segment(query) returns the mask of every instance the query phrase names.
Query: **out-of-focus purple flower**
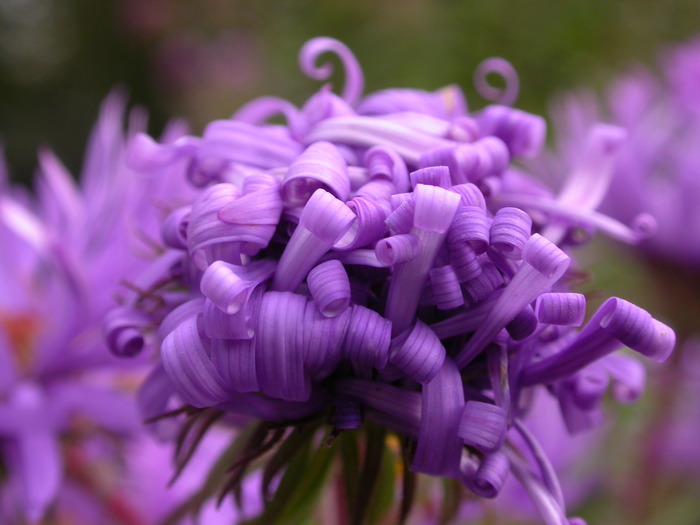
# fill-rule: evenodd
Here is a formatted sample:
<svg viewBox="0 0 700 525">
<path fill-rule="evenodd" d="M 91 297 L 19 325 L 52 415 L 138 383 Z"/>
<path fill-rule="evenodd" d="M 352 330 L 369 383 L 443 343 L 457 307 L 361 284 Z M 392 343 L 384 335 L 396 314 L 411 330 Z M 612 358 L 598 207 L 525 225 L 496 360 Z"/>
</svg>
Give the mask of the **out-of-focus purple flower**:
<svg viewBox="0 0 700 525">
<path fill-rule="evenodd" d="M 127 146 L 135 134 L 145 129 L 145 114 L 135 109 L 124 132 L 125 97 L 116 91 L 105 100 L 88 143 L 80 184 L 76 184 L 59 160 L 49 150 L 41 150 L 34 195 L 9 184 L 4 167 L 0 191 L 0 244 L 4 251 L 0 264 L 0 447 L 4 469 L 2 523 L 37 523 L 52 512 L 53 504 L 64 495 L 87 494 L 109 523 L 132 523 L 130 504 L 115 493 L 107 493 L 97 480 L 101 463 L 119 465 L 119 451 L 97 454 L 98 459 L 92 462 L 90 449 L 141 434 L 141 423 L 132 389 L 143 373 L 145 361 L 124 362 L 107 353 L 101 332 L 103 315 L 113 306 L 115 293 L 124 293 L 123 283 L 138 288 L 138 277 L 163 254 L 155 244 L 163 214 L 181 198 L 188 198 L 188 189 L 177 181 L 168 181 L 160 177 L 147 177 L 128 168 L 125 161 Z M 182 134 L 182 126 L 174 125 L 163 138 L 167 141 Z M 133 350 L 143 343 L 138 338 L 128 341 Z"/>
<path fill-rule="evenodd" d="M 700 266 L 700 184 L 696 145 L 700 140 L 700 106 L 697 95 L 700 82 L 700 39 L 685 45 L 670 49 L 662 56 L 661 69 L 663 74 L 660 78 L 640 66 L 621 76 L 612 84 L 600 102 L 590 91 L 573 94 L 563 98 L 553 112 L 554 126 L 564 163 L 576 158 L 577 144 L 584 140 L 585 129 L 594 121 L 603 120 L 624 128 L 628 135 L 615 162 L 610 187 L 601 207 L 608 215 L 628 223 L 641 213 L 651 213 L 658 223 L 658 232 L 638 245 L 653 257 L 695 268 Z"/>
<path fill-rule="evenodd" d="M 666 360 L 675 343 L 673 331 L 641 309 L 619 298 L 608 299 L 582 328 L 586 298 L 569 290 L 571 258 L 567 251 L 579 229 L 601 229 L 633 243 L 646 233 L 597 212 L 623 133 L 611 126 L 594 128 L 566 188 L 556 195 L 528 174 L 511 166 L 513 159 L 535 157 L 543 145 L 544 119 L 501 104 L 470 113 L 460 89 L 452 87 L 435 92 L 393 89 L 363 96 L 364 77 L 355 57 L 344 44 L 328 38 L 309 40 L 300 53 L 301 70 L 320 81 L 331 75 L 330 65 L 316 62 L 326 50 L 339 55 L 347 77 L 340 97 L 324 87 L 300 108 L 273 96 L 254 100 L 229 119 L 210 123 L 201 137 L 185 137 L 163 145 L 142 134 L 133 143 L 129 158 L 134 169 L 167 173 L 172 163 L 188 162 L 188 180 L 199 189 L 198 196 L 163 222 L 163 239 L 173 258 L 149 278 L 158 284 L 110 314 L 105 330 L 115 352 L 125 354 L 121 334 L 154 334 L 161 360 L 142 389 L 141 400 L 147 416 L 161 416 L 178 398 L 190 415 L 187 424 L 206 428 L 218 417 L 245 417 L 258 424 L 247 454 L 235 464 L 229 485 L 235 488 L 245 465 L 271 449 L 277 450 L 262 474 L 267 479 L 288 467 L 279 484 L 278 497 L 287 497 L 298 479 L 302 432 L 329 422 L 335 434 L 362 428 L 372 437 L 377 424 L 398 434 L 404 444 L 404 491 L 410 494 L 412 471 L 458 480 L 481 498 L 496 498 L 511 473 L 526 490 L 545 523 L 568 523 L 563 493 L 552 464 L 525 423 L 533 396 L 540 393 L 558 404 L 569 432 L 584 430 L 601 421 L 600 401 L 610 387 L 614 396 L 625 402 L 640 394 L 644 377 L 621 372 L 640 365 L 613 352 L 625 345 L 659 362 Z M 346 503 L 351 514 L 366 511 L 368 486 L 350 486 L 358 501 Z M 381 431 L 366 443 L 369 464 L 384 447 Z M 328 453 L 321 449 L 308 477 L 319 476 Z M 261 519 L 277 517 L 281 507 L 274 496 Z M 269 117 L 284 115 L 286 125 L 267 124 Z M 183 428 L 180 439 L 200 435 Z M 513 99 L 508 87 L 501 96 L 506 103 Z"/>
</svg>

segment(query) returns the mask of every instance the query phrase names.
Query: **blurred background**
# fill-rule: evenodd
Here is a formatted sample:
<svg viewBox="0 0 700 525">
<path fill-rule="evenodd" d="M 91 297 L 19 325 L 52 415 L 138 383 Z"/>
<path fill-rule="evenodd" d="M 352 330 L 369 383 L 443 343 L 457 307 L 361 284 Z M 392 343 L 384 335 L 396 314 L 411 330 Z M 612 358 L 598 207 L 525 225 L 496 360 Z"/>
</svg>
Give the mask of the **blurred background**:
<svg viewBox="0 0 700 525">
<path fill-rule="evenodd" d="M 455 82 L 466 90 L 472 108 L 485 103 L 474 95 L 472 76 L 477 63 L 492 55 L 510 59 L 521 77 L 521 94 L 517 107 L 542 114 L 551 95 L 583 84 L 596 88 L 630 62 L 652 63 L 660 45 L 685 40 L 700 29 L 700 4 L 692 0 L 597 0 L 552 2 L 545 0 L 522 2 L 494 0 L 488 2 L 412 0 L 334 2 L 282 0 L 271 2 L 224 0 L 1 0 L 0 5 L 0 133 L 14 177 L 26 181 L 34 171 L 36 146 L 49 143 L 74 173 L 79 169 L 84 142 L 103 96 L 117 84 L 129 90 L 132 102 L 148 107 L 154 133 L 172 116 L 184 116 L 197 132 L 209 120 L 225 117 L 255 95 L 274 94 L 299 103 L 318 85 L 298 72 L 296 56 L 300 46 L 312 36 L 326 35 L 341 39 L 354 51 L 364 68 L 368 91 L 393 86 L 433 89 Z"/>
<path fill-rule="evenodd" d="M 472 109 L 486 104 L 473 89 L 473 71 L 481 61 L 493 55 L 507 58 L 519 72 L 521 89 L 517 107 L 543 115 L 555 95 L 583 86 L 600 90 L 616 75 L 637 62 L 653 68 L 661 48 L 700 34 L 700 3 L 695 0 L 656 0 L 514 1 L 356 0 L 352 2 L 305 1 L 159 0 L 0 0 L 0 138 L 13 179 L 27 183 L 35 171 L 37 147 L 50 144 L 72 173 L 79 173 L 85 141 L 102 99 L 116 85 L 128 90 L 131 102 L 146 107 L 150 115 L 150 130 L 156 135 L 170 117 L 185 117 L 197 134 L 209 120 L 228 117 L 243 103 L 259 95 L 277 95 L 300 105 L 319 85 L 299 72 L 296 57 L 301 45 L 312 36 L 326 35 L 341 39 L 355 52 L 365 72 L 367 92 L 389 87 L 414 87 L 432 90 L 454 82 L 464 89 Z M 637 503 L 628 497 L 629 480 L 644 473 L 645 456 L 639 450 L 637 437 L 647 431 L 661 408 L 648 394 L 639 406 L 614 408 L 620 416 L 604 461 L 609 479 L 579 512 L 592 523 L 700 523 L 700 468 L 654 488 L 651 510 L 634 522 L 628 507 Z M 581 261 L 597 278 L 592 294 L 619 295 L 639 304 L 667 322 L 683 316 L 682 334 L 691 334 L 700 311 L 698 271 L 680 275 L 675 269 L 650 263 L 630 250 L 599 240 L 586 249 Z"/>
</svg>

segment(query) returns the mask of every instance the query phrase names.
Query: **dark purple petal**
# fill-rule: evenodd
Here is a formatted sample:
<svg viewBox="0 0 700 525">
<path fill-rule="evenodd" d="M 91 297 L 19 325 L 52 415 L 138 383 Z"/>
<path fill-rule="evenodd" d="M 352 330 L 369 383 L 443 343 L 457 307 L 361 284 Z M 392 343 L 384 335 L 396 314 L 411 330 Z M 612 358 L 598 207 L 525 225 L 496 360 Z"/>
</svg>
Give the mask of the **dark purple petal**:
<svg viewBox="0 0 700 525">
<path fill-rule="evenodd" d="M 211 343 L 211 361 L 228 388 L 240 393 L 256 392 L 260 391 L 256 367 L 256 338 L 249 339 L 213 339 Z"/>
<path fill-rule="evenodd" d="M 426 325 L 417 319 L 414 326 L 408 331 L 408 335 L 400 334 L 393 339 L 390 360 L 392 364 L 417 382 L 424 383 L 430 382 L 440 370 L 446 357 L 446 352 L 444 347 L 433 331 Z"/>
<path fill-rule="evenodd" d="M 459 477 L 460 458 L 462 449 L 462 444 L 457 434 L 460 420 L 465 404 L 463 388 L 459 371 L 451 359 L 446 358 L 441 368 L 431 381 L 423 386 L 422 415 L 414 460 L 411 469 L 418 472 L 455 478 Z"/>
<path fill-rule="evenodd" d="M 343 430 L 351 430 L 359 428 L 362 424 L 364 418 L 363 415 L 362 407 L 358 401 L 350 396 L 339 395 L 334 397 L 333 403 L 334 405 L 333 420 L 333 424 L 336 429 Z"/>
<path fill-rule="evenodd" d="M 465 283 L 463 288 L 465 296 L 471 304 L 478 304 L 488 297 L 505 283 L 505 279 L 496 266 L 489 259 L 483 259 L 481 263 L 479 272 L 473 272 L 477 275 Z"/>
<path fill-rule="evenodd" d="M 510 472 L 510 463 L 506 454 L 500 451 L 485 454 L 482 458 L 474 478 L 473 482 L 469 484 L 469 488 L 477 495 L 484 498 L 495 498 L 500 492 Z"/>
<path fill-rule="evenodd" d="M 358 305 L 353 305 L 351 317 L 343 347 L 343 356 L 353 361 L 380 369 L 384 368 L 388 362 L 391 339 L 391 322 L 372 310 Z"/>
<path fill-rule="evenodd" d="M 304 318 L 306 299 L 302 296 L 287 292 L 267 292 L 262 297 L 256 330 L 256 358 L 258 379 L 261 391 L 269 396 L 287 401 L 306 401 L 310 398 L 311 390 L 310 378 L 304 367 L 304 333 L 307 328 L 304 324 Z"/>
<path fill-rule="evenodd" d="M 533 309 L 530 305 L 527 305 L 513 320 L 506 325 L 506 329 L 513 340 L 520 341 L 525 339 L 534 333 L 538 326 L 538 320 Z"/>
<path fill-rule="evenodd" d="M 429 274 L 429 278 L 432 291 L 434 304 L 441 310 L 449 310 L 464 305 L 464 299 L 458 278 L 454 270 L 451 266 L 447 266 L 437 267 L 430 270 Z"/>
<path fill-rule="evenodd" d="M 458 435 L 466 445 L 472 446 L 483 452 L 491 453 L 499 449 L 504 444 L 507 425 L 505 409 L 493 404 L 469 400 L 466 404 L 459 424 Z"/>
<path fill-rule="evenodd" d="M 148 318 L 144 315 L 131 309 L 122 307 L 118 307 L 113 309 L 105 316 L 102 327 L 104 337 L 111 352 L 116 355 L 122 357 L 133 357 L 141 352 L 145 343 L 144 334 L 144 330 L 149 324 Z"/>
</svg>

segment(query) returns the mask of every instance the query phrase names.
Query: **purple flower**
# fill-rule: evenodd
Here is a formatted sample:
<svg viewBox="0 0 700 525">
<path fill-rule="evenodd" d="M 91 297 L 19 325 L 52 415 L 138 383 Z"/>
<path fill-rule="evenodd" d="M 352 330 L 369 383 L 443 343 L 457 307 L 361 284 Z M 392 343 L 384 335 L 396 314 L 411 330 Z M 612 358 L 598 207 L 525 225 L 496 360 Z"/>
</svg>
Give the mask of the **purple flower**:
<svg viewBox="0 0 700 525">
<path fill-rule="evenodd" d="M 576 160 L 577 144 L 584 140 L 586 131 L 596 120 L 603 119 L 625 129 L 628 134 L 615 161 L 607 195 L 601 198 L 601 209 L 616 219 L 629 223 L 642 213 L 651 213 L 659 224 L 657 233 L 640 243 L 640 248 L 653 257 L 696 269 L 700 264 L 700 220 L 697 204 L 700 200 L 700 181 L 694 145 L 700 140 L 700 108 L 696 96 L 700 81 L 700 40 L 670 49 L 662 55 L 661 68 L 663 75 L 658 77 L 640 66 L 617 78 L 600 101 L 590 92 L 568 95 L 555 108 L 553 115 L 563 159 L 554 160 L 556 166 Z"/>
<path fill-rule="evenodd" d="M 142 134 L 131 144 L 130 165 L 147 173 L 158 170 L 171 181 L 180 174 L 174 163 L 188 162 L 188 178 L 199 194 L 164 221 L 162 239 L 172 256 L 137 298 L 108 318 L 107 341 L 119 341 L 122 334 L 154 334 L 161 360 L 142 389 L 142 407 L 150 418 L 181 405 L 190 415 L 179 439 L 197 439 L 189 428 L 221 417 L 251 420 L 253 431 L 227 485 L 235 490 L 247 465 L 266 451 L 276 450 L 264 469 L 264 480 L 285 470 L 261 520 L 277 519 L 303 471 L 308 480 L 321 479 L 329 457 L 342 447 L 345 471 L 359 469 L 351 454 L 359 454 L 355 435 L 366 436 L 366 461 L 348 490 L 347 512 L 361 518 L 377 477 L 387 429 L 401 437 L 405 496 L 400 512 L 408 512 L 414 472 L 456 479 L 479 497 L 497 497 L 511 472 L 524 487 L 546 523 L 567 523 L 565 501 L 553 467 L 525 424 L 533 394 L 552 396 L 570 432 L 587 429 L 601 420 L 600 402 L 610 386 L 616 398 L 642 389 L 642 379 L 619 372 L 631 359 L 612 353 L 624 345 L 663 363 L 674 347 L 674 332 L 643 310 L 619 298 L 608 299 L 582 328 L 586 298 L 570 291 L 571 256 L 566 252 L 579 228 L 600 228 L 631 242 L 643 234 L 596 211 L 622 135 L 618 128 L 600 127 L 584 147 L 572 187 L 555 195 L 540 182 L 510 165 L 514 159 L 536 157 L 543 143 L 545 126 L 542 118 L 499 104 L 471 113 L 456 86 L 434 92 L 392 89 L 362 97 L 364 80 L 356 59 L 342 43 L 321 37 L 304 45 L 299 59 L 303 72 L 322 81 L 331 74 L 330 65 L 316 65 L 317 56 L 329 50 L 338 55 L 347 73 L 341 97 L 324 87 L 299 109 L 284 100 L 268 97 L 252 101 L 229 120 L 211 122 L 202 135 L 159 144 Z M 341 445 L 311 453 L 308 442 L 318 445 L 317 429 L 326 423 Z M 496 62 L 486 65 L 512 79 L 513 71 Z M 512 87 L 494 95 L 509 103 L 514 97 Z M 284 125 L 266 123 L 277 114 L 287 119 Z"/>
<path fill-rule="evenodd" d="M 109 470 L 120 464 L 120 450 L 110 446 L 141 434 L 141 421 L 133 395 L 133 385 L 142 375 L 145 361 L 123 362 L 106 352 L 101 330 L 103 316 L 113 306 L 114 294 L 125 290 L 120 285 L 129 279 L 130 286 L 138 287 L 138 276 L 162 255 L 152 240 L 159 236 L 162 208 L 190 195 L 184 185 L 157 177 L 145 177 L 125 166 L 126 147 L 136 133 L 145 129 L 145 115 L 135 109 L 130 115 L 126 132 L 124 128 L 125 98 L 118 92 L 106 98 L 89 141 L 79 187 L 51 151 L 41 150 L 34 197 L 21 188 L 10 185 L 3 165 L 0 187 L 0 243 L 5 251 L 0 268 L 0 448 L 4 470 L 0 519 L 4 523 L 40 522 L 51 511 L 60 515 L 67 501 L 83 501 L 81 508 L 95 507 L 109 523 L 141 523 L 128 502 L 112 484 L 99 483 L 99 468 Z M 119 339 L 119 344 L 135 352 L 144 342 L 130 334 Z M 163 139 L 182 134 L 178 126 L 173 126 Z"/>
</svg>

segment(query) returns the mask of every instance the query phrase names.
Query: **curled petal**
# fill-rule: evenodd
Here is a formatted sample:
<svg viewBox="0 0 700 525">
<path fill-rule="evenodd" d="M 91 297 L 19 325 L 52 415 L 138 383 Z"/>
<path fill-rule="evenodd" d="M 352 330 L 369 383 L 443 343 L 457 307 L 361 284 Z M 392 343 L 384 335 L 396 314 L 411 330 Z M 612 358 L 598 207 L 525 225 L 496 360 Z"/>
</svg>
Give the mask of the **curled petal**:
<svg viewBox="0 0 700 525">
<path fill-rule="evenodd" d="M 520 341 L 525 339 L 534 333 L 538 325 L 538 320 L 531 305 L 527 305 L 511 322 L 506 325 L 506 329 L 513 340 Z"/>
<path fill-rule="evenodd" d="M 273 275 L 276 267 L 276 261 L 269 259 L 261 259 L 244 266 L 228 264 L 222 261 L 215 261 L 208 267 L 202 276 L 200 283 L 201 293 L 226 314 L 236 314 L 247 300 L 253 288 Z"/>
<path fill-rule="evenodd" d="M 486 204 L 484 195 L 477 185 L 470 183 L 464 183 L 451 186 L 449 189 L 454 192 L 460 194 L 461 206 L 475 206 L 479 207 L 485 211 L 486 209 Z"/>
<path fill-rule="evenodd" d="M 492 339 L 527 305 L 533 301 L 560 279 L 570 264 L 570 258 L 556 246 L 537 234 L 534 234 L 527 243 L 523 251 L 524 262 L 507 286 L 494 305 L 492 310 L 485 322 L 474 334 L 470 340 L 460 352 L 456 359 L 458 366 L 463 367 L 479 354 Z"/>
<path fill-rule="evenodd" d="M 330 260 L 318 265 L 310 271 L 307 277 L 307 282 L 312 296 L 318 307 L 321 314 L 326 317 L 335 317 L 349 307 L 351 294 L 348 276 L 342 263 L 336 260 Z"/>
<path fill-rule="evenodd" d="M 419 238 L 415 235 L 407 233 L 405 234 L 395 235 L 379 240 L 375 246 L 375 253 L 379 261 L 386 266 L 391 266 L 407 262 L 413 259 L 419 255 L 421 251 L 421 244 Z"/>
<path fill-rule="evenodd" d="M 114 354 L 121 357 L 132 357 L 140 353 L 145 345 L 144 332 L 144 328 L 149 325 L 149 321 L 147 317 L 141 313 L 128 308 L 118 307 L 111 310 L 105 317 L 103 324 L 103 334 L 110 350 Z"/>
<path fill-rule="evenodd" d="M 181 323 L 190 318 L 196 316 L 204 310 L 204 298 L 198 297 L 198 298 L 187 301 L 179 305 L 169 312 L 167 316 L 162 320 L 158 328 L 158 341 L 162 343 L 166 336 L 176 329 Z"/>
<path fill-rule="evenodd" d="M 345 201 L 350 195 L 350 182 L 346 163 L 335 146 L 328 142 L 317 142 L 310 145 L 291 165 L 287 171 L 282 186 L 282 197 L 288 206 L 303 206 L 318 188 L 323 188 L 331 193 L 340 200 Z"/>
<path fill-rule="evenodd" d="M 353 361 L 380 369 L 385 367 L 389 358 L 389 353 L 391 341 L 391 322 L 372 310 L 359 305 L 353 305 L 351 317 L 343 347 L 343 356 Z"/>
<path fill-rule="evenodd" d="M 334 246 L 334 250 L 348 250 L 355 249 L 374 244 L 378 240 L 382 238 L 387 232 L 387 227 L 385 222 L 387 218 L 387 213 L 385 207 L 378 203 L 372 200 L 357 196 L 345 204 L 356 214 L 357 219 L 352 223 L 351 227 L 348 231 Z"/>
<path fill-rule="evenodd" d="M 504 106 L 489 106 L 479 113 L 477 120 L 482 135 L 496 136 L 506 144 L 512 157 L 535 158 L 541 151 L 544 144 L 546 132 L 546 122 L 542 117 L 519 110 Z"/>
<path fill-rule="evenodd" d="M 675 346 L 675 333 L 668 327 L 655 319 L 646 311 L 628 302 L 618 298 L 609 298 L 598 310 L 574 340 L 559 352 L 533 364 L 523 371 L 522 380 L 524 385 L 549 382 L 569 376 L 594 361 L 625 345 L 659 362 L 665 361 Z"/>
<path fill-rule="evenodd" d="M 458 435 L 466 445 L 472 446 L 483 452 L 491 453 L 497 450 L 503 445 L 507 428 L 506 411 L 501 407 L 488 403 L 470 400 L 466 402 L 459 426 Z"/>
<path fill-rule="evenodd" d="M 169 247 L 182 250 L 187 248 L 187 231 L 191 209 L 189 205 L 175 210 L 168 215 L 161 227 L 161 235 L 164 242 Z"/>
<path fill-rule="evenodd" d="M 392 114 L 409 111 L 416 112 L 447 120 L 467 114 L 467 107 L 463 92 L 457 85 L 451 85 L 434 92 L 430 92 L 413 89 L 387 89 L 369 95 L 362 100 L 358 107 L 358 113 L 368 115 L 381 115 Z"/>
<path fill-rule="evenodd" d="M 472 483 L 469 484 L 469 488 L 477 495 L 484 498 L 495 498 L 500 492 L 510 472 L 510 463 L 506 454 L 500 451 L 497 451 L 483 456 Z"/>
<path fill-rule="evenodd" d="M 360 65 L 354 55 L 347 46 L 337 40 L 326 37 L 317 37 L 306 42 L 299 53 L 299 62 L 301 70 L 308 76 L 317 80 L 327 80 L 331 75 L 333 70 L 331 65 L 327 63 L 319 67 L 314 64 L 320 55 L 327 52 L 331 52 L 337 55 L 343 64 L 346 76 L 345 85 L 342 92 L 342 96 L 348 104 L 355 105 L 362 94 L 364 87 L 364 79 Z"/>
<path fill-rule="evenodd" d="M 280 219 L 283 206 L 277 179 L 265 173 L 256 173 L 247 176 L 243 184 L 243 195 L 228 203 L 219 210 L 217 217 L 228 224 L 243 225 L 277 225 Z"/>
<path fill-rule="evenodd" d="M 307 328 L 304 324 L 304 318 L 306 299 L 302 296 L 287 292 L 268 292 L 263 295 L 258 317 L 256 357 L 258 379 L 261 391 L 269 396 L 287 401 L 305 401 L 310 398 L 311 390 L 310 378 L 304 367 L 304 333 Z"/>
<path fill-rule="evenodd" d="M 448 235 L 448 251 L 450 263 L 460 283 L 464 283 L 472 280 L 478 277 L 482 273 L 482 268 L 477 255 L 473 248 L 469 244 L 460 242 L 450 243 Z"/>
<path fill-rule="evenodd" d="M 211 345 L 211 360 L 216 369 L 220 374 L 227 387 L 239 393 L 258 392 L 260 388 L 256 368 L 256 338 L 249 339 L 213 339 Z"/>
<path fill-rule="evenodd" d="M 490 243 L 492 247 L 506 257 L 517 260 L 521 259 L 522 251 L 531 234 L 532 220 L 527 213 L 517 208 L 506 207 L 498 210 L 491 225 L 490 232 Z"/>
<path fill-rule="evenodd" d="M 536 300 L 535 312 L 539 321 L 546 324 L 550 324 L 566 326 L 580 326 L 583 322 L 585 316 L 586 302 L 584 294 L 575 293 L 543 293 Z"/>
<path fill-rule="evenodd" d="M 465 296 L 471 304 L 475 304 L 480 303 L 505 283 L 505 279 L 494 264 L 489 260 L 485 260 L 481 263 L 480 270 L 474 278 L 465 283 L 463 288 Z"/>
<path fill-rule="evenodd" d="M 411 183 L 414 188 L 419 184 L 423 184 L 447 188 L 451 186 L 449 168 L 446 166 L 433 166 L 429 167 L 425 167 L 410 173 L 410 177 Z"/>
<path fill-rule="evenodd" d="M 198 329 L 198 317 L 193 317 L 183 322 L 165 338 L 161 347 L 161 357 L 163 366 L 176 390 L 186 402 L 196 407 L 200 408 L 213 406 L 227 399 L 228 393 L 224 382 L 208 356 Z"/>
<path fill-rule="evenodd" d="M 414 226 L 411 233 L 418 236 L 423 249 L 420 255 L 408 262 L 395 266 L 388 293 L 386 308 L 386 317 L 392 321 L 395 336 L 409 327 L 418 306 L 422 289 L 427 280 L 429 271 L 433 265 L 438 252 L 442 245 L 459 203 L 458 195 L 442 188 L 420 184 L 414 190 L 415 203 Z"/>
<path fill-rule="evenodd" d="M 489 100 L 508 106 L 512 105 L 517 98 L 519 90 L 519 81 L 517 73 L 511 64 L 505 59 L 498 57 L 492 57 L 481 62 L 475 71 L 474 78 L 476 88 L 480 95 Z M 490 85 L 487 77 L 491 74 L 496 74 L 502 77 L 505 83 L 505 88 L 498 88 Z"/>
<path fill-rule="evenodd" d="M 418 319 L 407 335 L 401 334 L 393 339 L 390 362 L 407 375 L 416 381 L 424 384 L 430 382 L 438 372 L 446 358 L 446 352 L 444 347 L 433 331 L 426 325 Z"/>
<path fill-rule="evenodd" d="M 574 403 L 584 411 L 588 411 L 598 407 L 608 387 L 609 381 L 609 377 L 605 369 L 596 362 L 579 371 L 574 377 L 567 381 Z"/>
<path fill-rule="evenodd" d="M 352 323 L 352 310 L 347 308 L 335 317 L 324 317 L 319 311 L 318 305 L 313 301 L 308 301 L 305 308 L 303 323 L 304 366 L 307 371 L 311 373 L 314 381 L 321 380 L 334 371 L 342 357 L 343 347 Z"/>
<path fill-rule="evenodd" d="M 433 294 L 433 299 L 439 310 L 448 310 L 459 307 L 464 304 L 464 299 L 458 278 L 454 269 L 448 265 L 442 267 L 430 269 L 429 276 Z"/>
<path fill-rule="evenodd" d="M 410 232 L 413 226 L 415 209 L 415 203 L 411 198 L 400 203 L 387 217 L 385 222 L 392 235 L 397 235 L 406 234 Z"/>
<path fill-rule="evenodd" d="M 308 201 L 302 212 L 299 225 L 294 231 L 281 257 L 273 278 L 273 289 L 280 291 L 295 290 L 305 278 L 308 272 L 329 249 L 342 238 L 352 225 L 356 218 L 355 214 L 342 202 L 323 189 L 318 189 Z"/>
<path fill-rule="evenodd" d="M 431 150 L 423 152 L 419 160 L 421 167 L 444 165 L 449 168 L 452 184 L 456 185 L 471 182 L 478 182 L 490 175 L 498 175 L 506 169 L 510 160 L 510 155 L 506 146 L 498 137 L 489 136 L 472 143 L 461 143 L 457 145 L 452 144 L 446 147 L 437 147 Z"/>
<path fill-rule="evenodd" d="M 455 478 L 459 477 L 459 469 L 462 444 L 457 434 L 461 416 L 465 405 L 463 387 L 459 371 L 451 359 L 447 357 L 436 376 L 423 387 L 422 414 L 415 457 L 411 469 L 418 472 Z"/>
<path fill-rule="evenodd" d="M 390 179 L 393 183 L 397 192 L 404 192 L 409 190 L 409 184 L 408 171 L 404 161 L 393 149 L 382 146 L 373 146 L 366 151 L 364 161 L 370 179 L 381 177 Z"/>
<path fill-rule="evenodd" d="M 490 238 L 490 228 L 489 219 L 486 214 L 485 209 L 475 206 L 463 206 L 458 209 L 456 213 L 452 224 L 448 233 L 448 245 L 452 246 L 457 244 L 466 243 L 471 247 L 476 254 L 481 254 L 485 252 L 488 247 Z"/>
</svg>

